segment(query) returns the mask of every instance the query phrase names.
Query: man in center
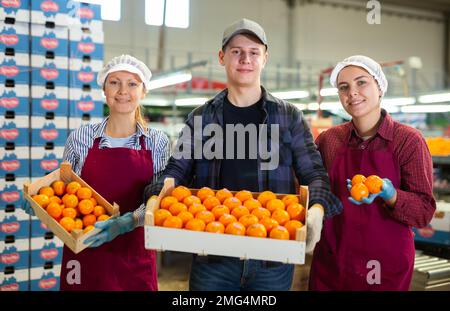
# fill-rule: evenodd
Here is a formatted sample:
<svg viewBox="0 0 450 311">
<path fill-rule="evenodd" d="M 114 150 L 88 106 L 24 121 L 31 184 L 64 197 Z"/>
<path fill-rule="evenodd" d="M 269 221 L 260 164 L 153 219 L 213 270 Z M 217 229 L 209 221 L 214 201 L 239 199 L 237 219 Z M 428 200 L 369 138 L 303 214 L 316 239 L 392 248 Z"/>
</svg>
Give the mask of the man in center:
<svg viewBox="0 0 450 311">
<path fill-rule="evenodd" d="M 255 22 L 247 19 L 243 19 L 233 23 L 225 29 L 220 50 L 218 56 L 219 62 L 225 69 L 227 80 L 227 88 L 189 114 L 185 128 L 181 134 L 177 145 L 190 149 L 187 157 L 173 156 L 158 181 L 148 186 L 145 191 L 145 203 L 150 196 L 159 194 L 165 178 L 174 177 L 176 185 L 198 188 L 206 186 L 215 189 L 225 188 L 237 191 L 244 189 L 256 192 L 270 190 L 276 193 L 296 193 L 296 178 L 300 184 L 309 186 L 310 195 L 307 228 L 307 252 L 311 252 L 320 237 L 324 213 L 326 218 L 338 214 L 342 209 L 342 204 L 330 191 L 329 179 L 323 165 L 321 157 L 315 146 L 310 130 L 300 110 L 290 103 L 274 97 L 261 85 L 261 73 L 268 60 L 268 45 L 264 29 Z M 277 262 L 254 260 L 242 260 L 232 257 L 194 255 L 189 282 L 190 290 L 233 290 L 290 290 L 295 266 Z M 256 157 L 252 157 L 249 146 L 256 143 L 244 132 L 246 150 L 243 158 L 238 156 L 238 133 L 231 141 L 226 132 L 226 125 L 254 125 L 258 129 L 259 143 L 267 140 L 272 158 L 268 159 L 258 152 Z M 194 147 L 198 146 L 199 140 L 202 145 L 212 143 L 223 145 L 223 156 L 212 158 L 204 154 L 199 158 L 195 156 Z M 195 133 L 195 120 L 201 120 L 200 130 L 208 125 L 215 125 L 222 129 L 223 137 L 209 137 L 202 133 Z M 267 126 L 268 131 L 260 131 L 261 124 Z M 273 126 L 277 127 L 278 131 L 270 131 Z M 234 141 L 234 146 L 225 142 Z M 274 154 L 278 157 L 273 161 Z"/>
</svg>

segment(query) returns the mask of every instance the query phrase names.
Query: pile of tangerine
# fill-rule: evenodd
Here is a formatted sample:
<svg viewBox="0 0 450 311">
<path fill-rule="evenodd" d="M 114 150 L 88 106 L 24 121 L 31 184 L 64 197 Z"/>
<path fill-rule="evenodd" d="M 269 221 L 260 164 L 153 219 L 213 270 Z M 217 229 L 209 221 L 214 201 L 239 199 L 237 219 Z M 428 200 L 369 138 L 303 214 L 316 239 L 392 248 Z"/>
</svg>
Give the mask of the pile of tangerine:
<svg viewBox="0 0 450 311">
<path fill-rule="evenodd" d="M 351 182 L 352 186 L 350 190 L 351 195 L 355 200 L 360 201 L 361 199 L 369 196 L 369 194 L 375 194 L 380 192 L 383 184 L 383 180 L 379 176 L 375 175 L 371 175 L 366 178 L 363 174 L 357 174 L 353 176 Z"/>
<path fill-rule="evenodd" d="M 154 220 L 156 226 L 160 226 L 197 231 L 204 231 L 214 233 L 221 233 L 265 238 L 266 237 L 285 240 L 295 240 L 296 229 L 304 225 L 306 208 L 300 204 L 296 195 L 285 195 L 280 201 L 272 191 L 264 191 L 255 199 L 250 191 L 242 190 L 233 195 L 228 189 L 224 188 L 216 192 L 208 187 L 201 188 L 194 196 L 189 189 L 183 186 L 177 186 L 170 194 L 161 200 L 159 209 L 155 211 Z"/>
<path fill-rule="evenodd" d="M 96 222 L 106 220 L 110 217 L 106 213 L 105 208 L 97 203 L 96 199 L 92 196 L 92 192 L 89 188 L 81 186 L 79 182 L 73 181 L 66 185 L 63 181 L 58 180 L 53 182 L 50 186 L 45 186 L 39 189 L 38 194 L 31 196 L 41 207 L 45 209 L 50 216 L 60 223 L 63 228 L 69 232 L 75 229 L 83 230 L 87 232 L 93 229 Z"/>
</svg>

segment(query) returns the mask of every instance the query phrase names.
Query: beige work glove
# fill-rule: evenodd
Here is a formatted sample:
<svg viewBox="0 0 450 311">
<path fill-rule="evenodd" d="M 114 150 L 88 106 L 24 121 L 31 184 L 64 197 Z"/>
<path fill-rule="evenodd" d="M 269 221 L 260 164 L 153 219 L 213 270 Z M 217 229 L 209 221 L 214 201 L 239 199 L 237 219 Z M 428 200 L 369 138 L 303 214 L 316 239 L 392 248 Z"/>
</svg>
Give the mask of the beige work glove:
<svg viewBox="0 0 450 311">
<path fill-rule="evenodd" d="M 321 204 L 315 204 L 309 208 L 307 212 L 307 228 L 306 247 L 305 252 L 311 255 L 317 242 L 320 240 L 323 222 L 324 210 Z"/>
</svg>

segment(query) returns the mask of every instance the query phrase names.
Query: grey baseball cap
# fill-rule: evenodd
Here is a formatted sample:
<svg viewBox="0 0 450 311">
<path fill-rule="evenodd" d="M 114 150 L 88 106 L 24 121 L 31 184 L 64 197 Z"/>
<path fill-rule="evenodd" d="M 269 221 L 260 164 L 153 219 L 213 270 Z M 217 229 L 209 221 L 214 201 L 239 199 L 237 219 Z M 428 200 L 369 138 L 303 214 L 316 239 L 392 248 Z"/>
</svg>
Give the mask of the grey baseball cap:
<svg viewBox="0 0 450 311">
<path fill-rule="evenodd" d="M 256 36 L 261 42 L 263 44 L 267 47 L 267 40 L 266 35 L 263 28 L 257 23 L 251 20 L 243 18 L 243 19 L 236 21 L 230 25 L 224 30 L 222 42 L 222 48 L 226 46 L 226 45 L 235 35 L 240 34 L 250 34 Z"/>
</svg>

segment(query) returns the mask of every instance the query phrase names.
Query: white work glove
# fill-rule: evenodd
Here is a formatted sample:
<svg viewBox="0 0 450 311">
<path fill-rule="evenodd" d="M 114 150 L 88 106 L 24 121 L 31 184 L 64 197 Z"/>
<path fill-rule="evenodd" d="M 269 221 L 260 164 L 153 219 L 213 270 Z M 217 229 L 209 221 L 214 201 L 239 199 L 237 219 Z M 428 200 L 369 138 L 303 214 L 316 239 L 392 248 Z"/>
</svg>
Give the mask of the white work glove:
<svg viewBox="0 0 450 311">
<path fill-rule="evenodd" d="M 305 252 L 311 255 L 317 242 L 320 240 L 323 222 L 324 211 L 323 207 L 319 204 L 315 204 L 309 208 L 307 212 L 307 228 L 306 247 Z"/>
</svg>

